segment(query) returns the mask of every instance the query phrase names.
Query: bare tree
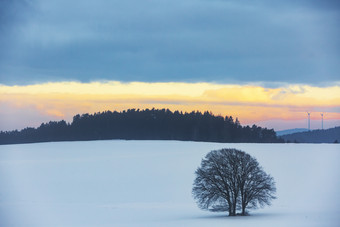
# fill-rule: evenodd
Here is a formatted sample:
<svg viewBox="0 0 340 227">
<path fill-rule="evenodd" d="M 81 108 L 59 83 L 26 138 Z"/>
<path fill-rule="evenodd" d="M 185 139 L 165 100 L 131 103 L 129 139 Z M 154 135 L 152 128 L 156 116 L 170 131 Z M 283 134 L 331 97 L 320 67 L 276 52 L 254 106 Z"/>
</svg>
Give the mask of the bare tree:
<svg viewBox="0 0 340 227">
<path fill-rule="evenodd" d="M 272 177 L 265 173 L 258 163 L 257 160 L 244 152 L 234 149 L 213 150 L 206 155 L 205 159 L 202 160 L 201 166 L 196 171 L 196 178 L 194 182 L 194 186 L 192 192 L 195 199 L 201 209 L 219 212 L 228 211 L 230 216 L 235 216 L 238 209 L 242 209 L 242 215 L 246 215 L 246 209 L 256 208 L 260 206 L 269 205 L 271 200 L 275 198 L 274 193 L 276 192 L 275 183 Z"/>
<path fill-rule="evenodd" d="M 262 207 L 265 205 L 270 205 L 271 200 L 276 198 L 274 195 L 276 191 L 275 183 L 273 177 L 265 173 L 263 169 L 259 164 L 256 159 L 252 157 L 248 154 L 244 153 L 241 158 L 240 163 L 240 173 L 238 177 L 241 203 L 242 215 L 246 215 L 246 208 L 253 209 L 257 208 L 258 206 Z"/>
</svg>

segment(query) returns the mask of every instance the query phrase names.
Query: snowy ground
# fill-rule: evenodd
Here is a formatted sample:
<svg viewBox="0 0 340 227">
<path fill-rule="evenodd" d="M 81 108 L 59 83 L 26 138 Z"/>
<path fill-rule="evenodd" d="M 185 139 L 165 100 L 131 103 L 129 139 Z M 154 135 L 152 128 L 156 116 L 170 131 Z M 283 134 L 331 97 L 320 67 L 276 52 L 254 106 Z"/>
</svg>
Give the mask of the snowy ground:
<svg viewBox="0 0 340 227">
<path fill-rule="evenodd" d="M 210 226 L 291 226 L 340 226 L 340 146 L 332 144 L 228 144 L 161 141 L 97 141 L 93 142 L 66 142 L 0 146 L 0 227 L 11 226 Z M 194 172 L 207 152 L 222 148 L 238 148 L 255 156 L 266 172 L 272 175 L 276 182 L 278 199 L 274 201 L 272 206 L 251 212 L 251 216 L 243 217 L 229 217 L 223 213 L 212 213 L 198 209 L 191 195 Z"/>
</svg>

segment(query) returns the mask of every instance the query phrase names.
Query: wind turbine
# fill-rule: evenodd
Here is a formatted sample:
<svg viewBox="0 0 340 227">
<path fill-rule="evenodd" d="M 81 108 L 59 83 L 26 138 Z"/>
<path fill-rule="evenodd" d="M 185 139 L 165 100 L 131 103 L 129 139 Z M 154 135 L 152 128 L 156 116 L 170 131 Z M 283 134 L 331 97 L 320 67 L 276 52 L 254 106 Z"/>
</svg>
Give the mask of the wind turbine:
<svg viewBox="0 0 340 227">
<path fill-rule="evenodd" d="M 322 113 L 321 112 L 322 122 L 322 131 L 324 129 L 323 124 L 323 118 L 324 114 Z"/>
<path fill-rule="evenodd" d="M 308 131 L 310 131 L 310 114 L 312 113 L 308 112 L 307 111 L 308 117 Z"/>
</svg>

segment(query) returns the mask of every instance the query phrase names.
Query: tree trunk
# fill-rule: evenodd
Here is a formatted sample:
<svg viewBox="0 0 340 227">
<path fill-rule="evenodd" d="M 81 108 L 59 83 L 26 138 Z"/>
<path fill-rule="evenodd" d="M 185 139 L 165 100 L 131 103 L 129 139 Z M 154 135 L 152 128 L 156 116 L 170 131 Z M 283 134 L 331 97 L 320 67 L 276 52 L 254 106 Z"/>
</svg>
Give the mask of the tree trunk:
<svg viewBox="0 0 340 227">
<path fill-rule="evenodd" d="M 247 203 L 246 203 L 242 201 L 242 215 L 246 215 L 246 209 Z"/>
<path fill-rule="evenodd" d="M 245 208 L 245 206 L 242 206 L 242 214 L 243 216 L 246 215 Z"/>
<path fill-rule="evenodd" d="M 232 206 L 229 206 L 229 216 L 235 216 L 236 215 L 236 211 L 233 203 Z"/>
<path fill-rule="evenodd" d="M 232 205 L 229 209 L 229 216 L 234 216 L 233 208 Z"/>
<path fill-rule="evenodd" d="M 236 216 L 237 200 L 237 195 L 238 194 L 234 195 L 233 209 L 233 216 Z"/>
</svg>

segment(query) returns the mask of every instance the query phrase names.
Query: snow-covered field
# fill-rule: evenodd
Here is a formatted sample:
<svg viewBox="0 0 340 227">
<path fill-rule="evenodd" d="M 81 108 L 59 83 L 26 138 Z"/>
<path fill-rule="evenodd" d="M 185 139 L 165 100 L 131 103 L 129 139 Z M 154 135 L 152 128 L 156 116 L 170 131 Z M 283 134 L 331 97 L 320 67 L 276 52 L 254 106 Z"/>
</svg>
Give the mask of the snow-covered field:
<svg viewBox="0 0 340 227">
<path fill-rule="evenodd" d="M 0 226 L 162 226 L 278 226 L 340 226 L 340 145 L 330 144 L 231 144 L 159 141 L 94 141 L 92 142 L 66 142 L 0 146 Z M 250 212 L 252 216 L 242 217 L 228 217 L 226 213 L 213 213 L 199 210 L 191 196 L 191 191 L 195 172 L 205 154 L 212 150 L 222 148 L 238 148 L 255 156 L 265 171 L 273 176 L 276 182 L 278 199 L 274 201 L 272 206 Z"/>
</svg>

